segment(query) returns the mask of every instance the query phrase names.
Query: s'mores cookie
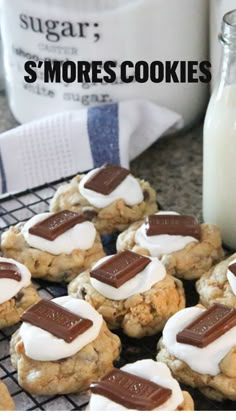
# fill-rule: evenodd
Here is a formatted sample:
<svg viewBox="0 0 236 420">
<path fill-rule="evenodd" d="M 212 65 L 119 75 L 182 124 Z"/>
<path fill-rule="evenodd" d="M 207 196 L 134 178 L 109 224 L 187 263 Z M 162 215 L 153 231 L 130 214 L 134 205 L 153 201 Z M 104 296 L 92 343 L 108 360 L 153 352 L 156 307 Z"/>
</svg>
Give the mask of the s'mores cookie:
<svg viewBox="0 0 236 420">
<path fill-rule="evenodd" d="M 24 313 L 22 317 L 23 323 L 19 330 L 11 338 L 11 358 L 13 366 L 17 370 L 19 384 L 28 392 L 39 395 L 48 395 L 74 393 L 79 392 L 88 388 L 91 380 L 96 380 L 111 370 L 113 366 L 113 361 L 119 357 L 120 345 L 120 339 L 109 331 L 101 316 L 86 302 L 66 296 L 49 301 L 42 300 Z"/>
<path fill-rule="evenodd" d="M 163 331 L 163 337 L 160 343 L 160 351 L 157 356 L 157 360 L 167 364 L 175 378 L 179 381 L 198 389 L 209 398 L 215 400 L 219 400 L 227 399 L 236 400 L 236 309 L 227 307 L 220 304 L 216 304 L 207 310 L 201 307 L 193 307 L 182 310 L 169 319 Z"/>
<path fill-rule="evenodd" d="M 34 278 L 42 278 L 54 282 L 68 282 L 85 269 L 105 255 L 102 245 L 100 237 L 93 224 L 80 214 L 66 210 L 56 213 L 44 213 L 36 215 L 26 222 L 13 226 L 7 231 L 3 233 L 1 246 L 4 256 L 14 258 L 27 266 Z"/>
<path fill-rule="evenodd" d="M 200 302 L 206 307 L 208 307 L 215 303 L 221 303 L 227 306 L 236 308 L 236 254 L 232 255 L 232 256 L 221 262 L 204 274 L 196 284 L 196 289 L 199 294 L 200 298 Z"/>
<path fill-rule="evenodd" d="M 31 282 L 31 275 L 27 267 L 12 259 L 0 257 L 0 329 L 11 326 L 19 322 L 22 314 L 26 309 L 38 301 L 40 298 L 33 286 Z"/>
<path fill-rule="evenodd" d="M 0 381 L 0 411 L 14 411 L 15 407 L 13 400 L 10 395 L 7 388 L 4 383 Z"/>
<path fill-rule="evenodd" d="M 189 392 L 182 391 L 177 381 L 173 378 L 169 369 L 165 364 L 151 360 L 143 360 L 125 366 L 120 369 L 114 369 L 104 376 L 101 380 L 92 383 L 90 387 L 91 395 L 88 411 L 124 411 L 128 410 L 149 411 L 194 411 L 194 404 Z"/>
<path fill-rule="evenodd" d="M 140 254 L 159 258 L 165 266 L 169 273 L 182 279 L 189 280 L 193 280 L 197 279 L 205 272 L 222 259 L 224 254 L 222 247 L 221 237 L 219 228 L 215 225 L 203 224 L 199 224 L 193 216 L 183 215 L 173 212 L 159 212 L 131 225 L 127 230 L 120 234 L 117 240 L 117 251 L 120 252 L 126 249 L 131 250 Z"/>
<path fill-rule="evenodd" d="M 83 272 L 72 281 L 68 288 L 69 294 L 76 298 L 83 299 L 91 304 L 104 318 L 110 328 L 113 329 L 122 328 L 125 334 L 132 337 L 140 338 L 146 336 L 153 335 L 162 330 L 168 318 L 185 306 L 185 297 L 182 283 L 178 280 L 166 273 L 166 269 L 163 265 L 157 258 L 145 257 L 129 251 L 125 251 L 118 254 L 103 258 L 94 265 L 91 271 Z"/>
<path fill-rule="evenodd" d="M 117 166 L 109 164 L 91 171 L 85 175 L 77 175 L 69 184 L 61 186 L 56 193 L 51 203 L 51 211 L 58 211 L 67 209 L 84 214 L 94 223 L 97 230 L 102 234 L 106 234 L 118 231 L 122 231 L 127 228 L 129 224 L 139 220 L 146 215 L 151 214 L 157 210 L 156 197 L 156 193 L 146 181 L 135 178 L 127 169 Z"/>
</svg>

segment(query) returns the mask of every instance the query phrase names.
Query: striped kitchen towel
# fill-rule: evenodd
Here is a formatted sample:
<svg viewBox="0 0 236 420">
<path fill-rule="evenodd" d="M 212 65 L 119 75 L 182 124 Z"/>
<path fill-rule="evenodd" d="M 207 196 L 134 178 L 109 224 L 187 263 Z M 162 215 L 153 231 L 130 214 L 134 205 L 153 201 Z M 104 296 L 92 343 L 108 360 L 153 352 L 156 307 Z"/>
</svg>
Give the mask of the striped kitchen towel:
<svg viewBox="0 0 236 420">
<path fill-rule="evenodd" d="M 183 119 L 176 113 L 145 100 L 133 100 L 61 113 L 25 124 L 0 135 L 0 194 L 19 191 L 59 179 L 66 176 L 92 169 L 108 162 L 128 167 L 130 161 L 140 154 L 171 128 L 180 127 Z"/>
</svg>

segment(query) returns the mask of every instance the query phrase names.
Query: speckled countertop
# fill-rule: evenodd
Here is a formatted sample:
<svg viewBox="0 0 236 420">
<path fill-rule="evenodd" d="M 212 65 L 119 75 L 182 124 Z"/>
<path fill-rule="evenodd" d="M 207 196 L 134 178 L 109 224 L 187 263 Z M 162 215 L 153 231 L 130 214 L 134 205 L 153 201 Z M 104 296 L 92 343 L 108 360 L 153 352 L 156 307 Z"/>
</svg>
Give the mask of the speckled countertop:
<svg viewBox="0 0 236 420">
<path fill-rule="evenodd" d="M 164 208 L 197 215 L 197 217 L 201 217 L 202 189 L 202 125 L 200 124 L 189 130 L 187 133 L 160 140 L 132 163 L 131 168 L 135 175 L 147 179 L 156 189 L 158 193 L 158 199 Z M 0 133 L 16 126 L 17 124 L 9 110 L 4 94 L 0 94 Z"/>
</svg>

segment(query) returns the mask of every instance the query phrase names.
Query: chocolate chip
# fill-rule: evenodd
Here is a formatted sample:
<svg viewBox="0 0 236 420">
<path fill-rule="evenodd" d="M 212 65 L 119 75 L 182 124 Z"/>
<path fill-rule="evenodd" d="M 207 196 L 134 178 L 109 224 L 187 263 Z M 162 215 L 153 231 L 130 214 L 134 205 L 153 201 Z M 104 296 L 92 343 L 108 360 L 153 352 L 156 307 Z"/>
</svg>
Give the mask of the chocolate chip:
<svg viewBox="0 0 236 420">
<path fill-rule="evenodd" d="M 87 293 L 86 289 L 83 287 L 81 287 L 80 292 L 81 297 L 84 301 L 85 300 Z"/>
<path fill-rule="evenodd" d="M 20 302 L 24 295 L 24 294 L 21 290 L 20 293 L 19 291 L 15 297 L 15 300 L 16 302 Z"/>
<path fill-rule="evenodd" d="M 92 221 L 95 217 L 96 219 L 96 217 L 98 213 L 94 210 L 85 210 L 83 213 L 84 217 L 89 221 Z"/>
<path fill-rule="evenodd" d="M 148 201 L 150 198 L 150 193 L 146 190 L 143 191 L 144 201 Z"/>
<path fill-rule="evenodd" d="M 69 359 L 69 357 L 65 358 L 63 358 L 59 360 L 58 359 L 59 364 L 61 364 L 67 362 Z"/>
<path fill-rule="evenodd" d="M 21 302 L 24 296 L 24 293 L 21 291 L 19 291 L 17 295 L 16 295 L 14 299 L 15 299 L 15 304 L 17 308 L 21 306 Z"/>
</svg>

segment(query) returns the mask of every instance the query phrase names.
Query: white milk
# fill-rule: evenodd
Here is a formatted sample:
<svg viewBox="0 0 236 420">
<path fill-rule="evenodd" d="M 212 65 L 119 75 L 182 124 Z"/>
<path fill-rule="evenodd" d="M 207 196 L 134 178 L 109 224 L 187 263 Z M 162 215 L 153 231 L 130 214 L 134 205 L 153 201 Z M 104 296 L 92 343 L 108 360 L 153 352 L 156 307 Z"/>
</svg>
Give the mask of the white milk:
<svg viewBox="0 0 236 420">
<path fill-rule="evenodd" d="M 231 248 L 236 249 L 236 85 L 232 85 L 224 87 L 223 91 L 218 91 L 213 94 L 208 109 L 205 122 L 204 133 L 204 188 L 203 211 L 204 221 L 216 224 L 221 228 L 224 243 Z"/>
</svg>

